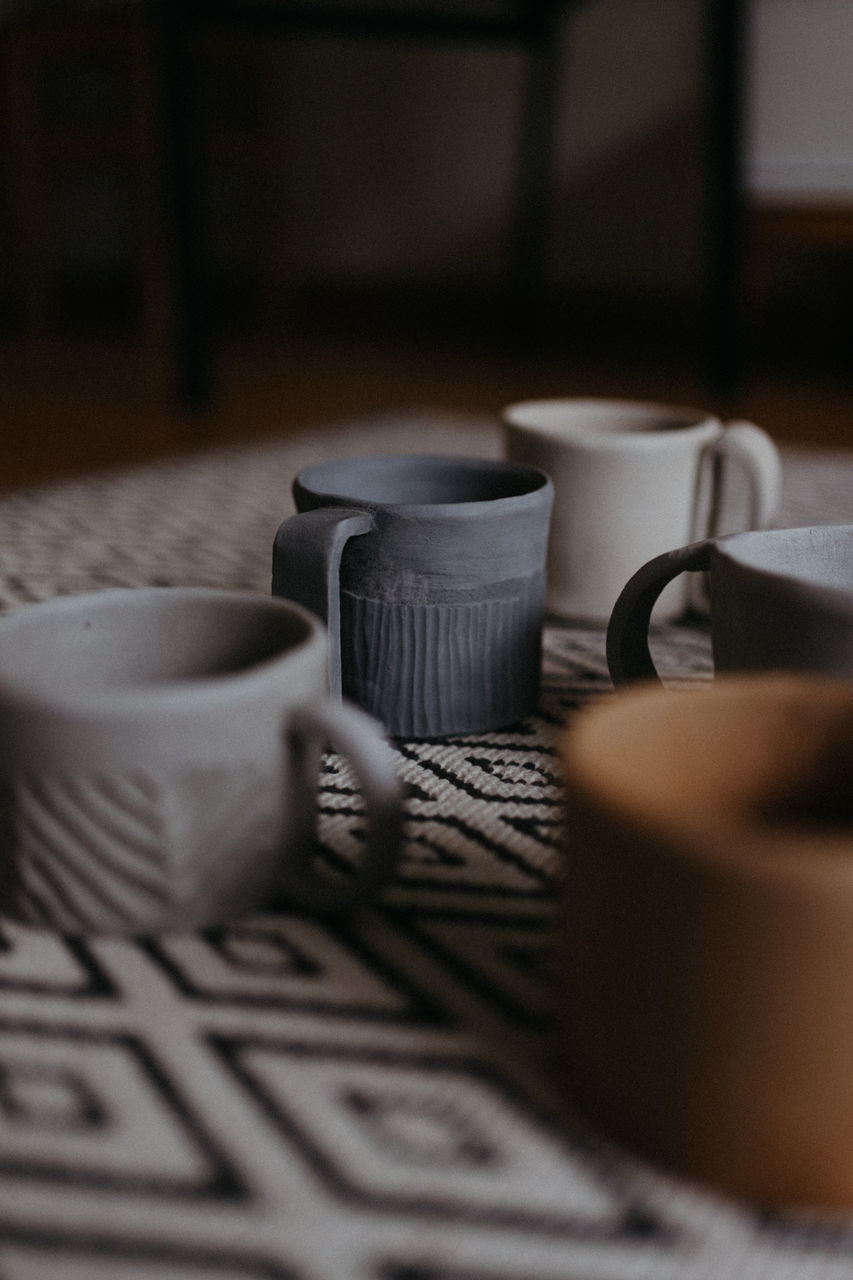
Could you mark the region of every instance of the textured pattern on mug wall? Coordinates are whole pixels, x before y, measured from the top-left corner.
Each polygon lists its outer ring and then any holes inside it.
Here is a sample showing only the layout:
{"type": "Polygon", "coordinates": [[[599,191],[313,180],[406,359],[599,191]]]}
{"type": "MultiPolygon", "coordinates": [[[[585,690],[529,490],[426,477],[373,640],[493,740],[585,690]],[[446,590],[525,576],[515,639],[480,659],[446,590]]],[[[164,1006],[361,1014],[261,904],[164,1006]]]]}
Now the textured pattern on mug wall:
{"type": "Polygon", "coordinates": [[[379,718],[393,736],[422,738],[456,732],[476,732],[487,726],[511,724],[526,715],[535,705],[541,649],[541,624],[545,583],[539,575],[519,587],[514,598],[422,606],[370,600],[347,591],[341,593],[342,634],[350,639],[343,646],[342,678],[344,692],[379,718]],[[529,672],[527,681],[518,681],[519,670],[529,672]]]}
{"type": "Polygon", "coordinates": [[[50,919],[64,929],[92,928],[122,931],[140,917],[159,921],[158,927],[181,927],[199,917],[207,903],[239,897],[246,849],[256,849],[273,862],[269,774],[245,763],[241,768],[183,771],[175,778],[154,778],[140,773],[61,776],[15,774],[8,783],[14,806],[12,842],[18,877],[11,890],[11,914],[34,925],[50,919]]]}

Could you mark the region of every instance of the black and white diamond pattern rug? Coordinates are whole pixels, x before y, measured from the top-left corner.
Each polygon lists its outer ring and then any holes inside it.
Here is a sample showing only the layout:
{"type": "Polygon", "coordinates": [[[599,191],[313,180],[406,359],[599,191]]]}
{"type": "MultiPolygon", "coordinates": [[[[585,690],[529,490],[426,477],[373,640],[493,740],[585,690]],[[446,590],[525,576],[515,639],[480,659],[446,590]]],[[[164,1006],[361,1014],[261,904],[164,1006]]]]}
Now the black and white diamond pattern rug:
{"type": "MultiPolygon", "coordinates": [[[[853,1274],[853,1220],[807,1221],[771,1214],[688,1186],[614,1148],[574,1113],[547,1070],[551,1000],[550,925],[562,825],[555,738],[579,706],[610,694],[602,632],[547,626],[539,713],[504,733],[396,745],[406,793],[406,843],[397,873],[377,907],[340,924],[286,912],[243,920],[227,928],[148,939],[72,938],[0,924],[0,1280],[771,1280],[848,1280],[853,1274]]],[[[469,416],[409,411],[329,426],[250,447],[224,449],[0,497],[0,605],[5,610],[61,593],[113,586],[205,584],[268,592],[273,534],[291,507],[290,482],[301,465],[334,454],[402,451],[500,454],[497,424],[469,416]]],[[[782,524],[853,519],[853,456],[787,451],[782,524]]],[[[345,765],[329,756],[320,795],[320,839],[329,859],[347,859],[358,845],[360,804],[345,765]]],[[[709,646],[701,627],[672,626],[657,636],[662,661],[688,683],[709,678],[709,646]]]]}

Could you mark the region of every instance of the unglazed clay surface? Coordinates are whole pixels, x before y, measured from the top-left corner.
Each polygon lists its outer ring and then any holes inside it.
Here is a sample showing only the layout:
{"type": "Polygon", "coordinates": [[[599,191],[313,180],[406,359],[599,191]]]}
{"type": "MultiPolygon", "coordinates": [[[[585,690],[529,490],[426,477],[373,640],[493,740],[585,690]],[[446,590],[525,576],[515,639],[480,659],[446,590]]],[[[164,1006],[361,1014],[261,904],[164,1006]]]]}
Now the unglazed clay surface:
{"type": "Polygon", "coordinates": [[[564,1077],[574,1105],[585,1109],[609,1133],[662,1165],[762,1204],[853,1209],[853,1087],[851,1083],[853,964],[853,688],[849,681],[793,674],[720,677],[709,690],[686,692],[644,686],[594,705],[564,734],[561,750],[568,808],[559,931],[559,1041],[564,1077]]]}
{"type": "Polygon", "coordinates": [[[485,459],[413,455],[388,455],[320,464],[299,474],[293,488],[299,513],[280,527],[274,547],[273,591],[311,607],[327,620],[333,642],[329,681],[379,719],[393,735],[418,738],[495,729],[518,720],[534,708],[537,697],[545,591],[545,556],[553,487],[545,475],[532,467],[485,459]]]}
{"type": "Polygon", "coordinates": [[[6,803],[14,809],[14,847],[17,866],[17,903],[19,915],[29,923],[70,931],[100,929],[133,930],[142,920],[179,928],[184,922],[221,918],[223,902],[229,902],[228,913],[236,915],[271,896],[276,886],[280,821],[277,811],[276,778],[255,763],[235,760],[228,768],[188,769],[168,778],[123,772],[91,774],[14,774],[7,784],[6,803]]]}
{"type": "Polygon", "coordinates": [[[311,907],[341,907],[366,896],[392,867],[399,838],[399,796],[391,754],[372,721],[355,709],[328,703],[326,689],[327,640],[319,622],[298,606],[260,596],[195,587],[105,591],[24,607],[0,622],[0,824],[3,840],[0,910],[25,921],[71,932],[149,932],[218,923],[257,909],[284,895],[311,907]],[[364,794],[368,825],[365,858],[350,878],[327,876],[313,860],[314,793],[322,752],[328,741],[349,757],[364,794]]]}
{"type": "Polygon", "coordinates": [[[710,581],[711,629],[715,665],[719,671],[798,670],[853,677],[853,524],[749,532],[694,544],[656,557],[634,575],[621,592],[608,626],[607,651],[611,675],[617,685],[658,676],[648,646],[649,619],[656,598],[667,583],[686,571],[708,572],[710,581]]]}

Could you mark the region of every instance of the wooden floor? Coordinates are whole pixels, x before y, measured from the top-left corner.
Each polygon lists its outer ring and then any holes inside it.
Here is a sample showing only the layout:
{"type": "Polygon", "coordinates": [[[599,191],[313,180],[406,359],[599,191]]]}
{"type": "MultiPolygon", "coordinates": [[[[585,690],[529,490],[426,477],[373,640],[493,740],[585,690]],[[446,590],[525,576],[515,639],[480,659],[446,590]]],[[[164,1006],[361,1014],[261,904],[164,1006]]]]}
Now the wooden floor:
{"type": "Polygon", "coordinates": [[[741,390],[722,397],[710,382],[706,346],[673,327],[644,333],[643,326],[608,326],[606,317],[595,324],[555,329],[541,341],[515,345],[464,324],[444,323],[434,315],[407,324],[391,311],[382,320],[373,311],[360,322],[350,315],[344,324],[283,325],[273,337],[244,334],[220,340],[216,349],[214,393],[209,408],[194,414],[179,411],[171,391],[168,360],[143,352],[133,341],[78,336],[39,344],[11,335],[0,341],[0,419],[3,425],[0,486],[8,488],[218,444],[264,437],[351,414],[415,405],[498,413],[502,405],[528,396],[597,395],[648,398],[699,405],[729,417],[756,420],[780,441],[853,449],[853,363],[834,329],[835,351],[811,335],[765,343],[753,353],[741,390]]]}

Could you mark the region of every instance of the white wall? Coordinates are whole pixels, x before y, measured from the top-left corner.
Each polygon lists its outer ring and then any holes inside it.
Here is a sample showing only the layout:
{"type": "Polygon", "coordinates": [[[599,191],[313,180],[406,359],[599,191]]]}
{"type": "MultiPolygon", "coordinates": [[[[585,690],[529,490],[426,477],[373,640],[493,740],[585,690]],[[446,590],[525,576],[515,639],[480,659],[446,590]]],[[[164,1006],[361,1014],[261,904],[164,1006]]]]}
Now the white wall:
{"type": "Polygon", "coordinates": [[[849,0],[754,0],[752,7],[748,139],[748,185],[762,199],[832,199],[853,203],[853,3],[849,0]]]}

